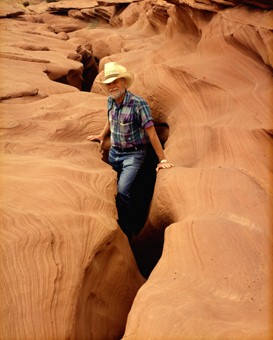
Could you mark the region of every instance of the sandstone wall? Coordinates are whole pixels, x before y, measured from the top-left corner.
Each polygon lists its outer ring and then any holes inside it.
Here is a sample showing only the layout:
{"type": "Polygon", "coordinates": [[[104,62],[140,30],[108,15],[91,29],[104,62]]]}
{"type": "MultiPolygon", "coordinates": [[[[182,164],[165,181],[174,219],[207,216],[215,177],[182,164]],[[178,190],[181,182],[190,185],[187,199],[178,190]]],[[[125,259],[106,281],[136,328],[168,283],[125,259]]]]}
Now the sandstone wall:
{"type": "Polygon", "coordinates": [[[272,335],[272,112],[272,6],[266,1],[245,1],[242,7],[234,1],[181,2],[149,1],[131,2],[125,6],[117,3],[60,1],[55,3],[33,2],[27,7],[15,1],[1,4],[0,104],[1,114],[1,310],[0,339],[128,339],[132,340],[245,339],[270,339],[272,335]],[[97,63],[100,80],[105,62],[116,60],[135,73],[135,81],[131,90],[148,100],[155,120],[169,125],[169,134],[165,146],[166,156],[176,167],[158,172],[153,196],[145,226],[134,239],[131,249],[116,221],[117,215],[115,206],[116,174],[104,161],[98,144],[86,142],[86,136],[100,131],[106,119],[106,96],[96,81],[90,93],[80,91],[83,82],[84,66],[80,52],[86,48],[97,63]]]}

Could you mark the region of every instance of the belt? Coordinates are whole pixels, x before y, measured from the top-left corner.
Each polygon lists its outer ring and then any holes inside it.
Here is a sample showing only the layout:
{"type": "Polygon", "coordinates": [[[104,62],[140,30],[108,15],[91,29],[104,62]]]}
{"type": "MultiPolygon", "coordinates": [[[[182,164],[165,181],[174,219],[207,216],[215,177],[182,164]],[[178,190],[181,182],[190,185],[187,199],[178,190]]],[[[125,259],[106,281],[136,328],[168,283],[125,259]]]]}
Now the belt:
{"type": "Polygon", "coordinates": [[[122,148],[115,146],[113,146],[113,148],[120,152],[127,152],[138,151],[143,149],[147,146],[144,144],[138,144],[138,145],[131,147],[126,148],[122,148]]]}

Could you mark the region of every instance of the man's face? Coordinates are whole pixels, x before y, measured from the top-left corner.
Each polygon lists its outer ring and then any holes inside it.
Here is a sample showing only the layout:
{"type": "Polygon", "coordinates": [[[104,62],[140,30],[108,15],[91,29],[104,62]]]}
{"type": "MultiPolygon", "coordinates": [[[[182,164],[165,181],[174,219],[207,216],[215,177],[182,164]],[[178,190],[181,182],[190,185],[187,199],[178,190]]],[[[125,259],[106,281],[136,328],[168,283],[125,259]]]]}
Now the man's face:
{"type": "Polygon", "coordinates": [[[106,85],[108,90],[109,96],[118,101],[123,99],[126,89],[125,84],[125,80],[121,78],[119,78],[109,84],[106,85]]]}

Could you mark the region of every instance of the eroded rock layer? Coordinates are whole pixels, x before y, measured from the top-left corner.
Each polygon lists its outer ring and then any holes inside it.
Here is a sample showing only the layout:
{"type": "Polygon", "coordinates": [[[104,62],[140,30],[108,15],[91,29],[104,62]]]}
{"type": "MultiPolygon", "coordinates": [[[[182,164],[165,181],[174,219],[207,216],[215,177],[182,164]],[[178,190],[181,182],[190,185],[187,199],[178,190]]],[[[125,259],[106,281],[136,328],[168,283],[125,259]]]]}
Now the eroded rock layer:
{"type": "Polygon", "coordinates": [[[0,339],[128,339],[132,340],[245,339],[270,339],[272,335],[272,295],[272,108],[273,22],[270,2],[246,1],[239,7],[235,1],[158,1],[89,1],[30,2],[23,4],[13,1],[1,3],[0,102],[1,118],[1,310],[0,339]],[[118,225],[115,205],[116,175],[109,165],[102,160],[99,144],[86,142],[86,136],[101,131],[106,118],[106,95],[95,79],[101,79],[104,63],[116,60],[136,75],[131,90],[147,99],[156,122],[169,125],[169,135],[164,147],[166,156],[176,167],[158,173],[146,224],[132,242],[132,250],[118,225]],[[146,284],[140,272],[148,277],[146,284]]]}

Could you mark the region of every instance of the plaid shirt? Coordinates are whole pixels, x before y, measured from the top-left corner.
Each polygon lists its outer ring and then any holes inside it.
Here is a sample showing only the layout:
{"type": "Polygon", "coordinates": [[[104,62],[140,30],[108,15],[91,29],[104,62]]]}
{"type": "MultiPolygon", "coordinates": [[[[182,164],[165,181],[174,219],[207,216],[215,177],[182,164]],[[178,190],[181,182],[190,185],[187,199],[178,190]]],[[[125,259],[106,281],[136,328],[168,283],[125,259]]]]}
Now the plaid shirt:
{"type": "Polygon", "coordinates": [[[128,91],[127,90],[123,101],[119,106],[113,98],[109,97],[108,100],[108,117],[110,125],[111,137],[111,145],[121,148],[127,148],[142,144],[146,144],[149,140],[149,138],[144,129],[153,125],[153,119],[148,105],[145,100],[140,97],[135,95],[128,91]]]}

